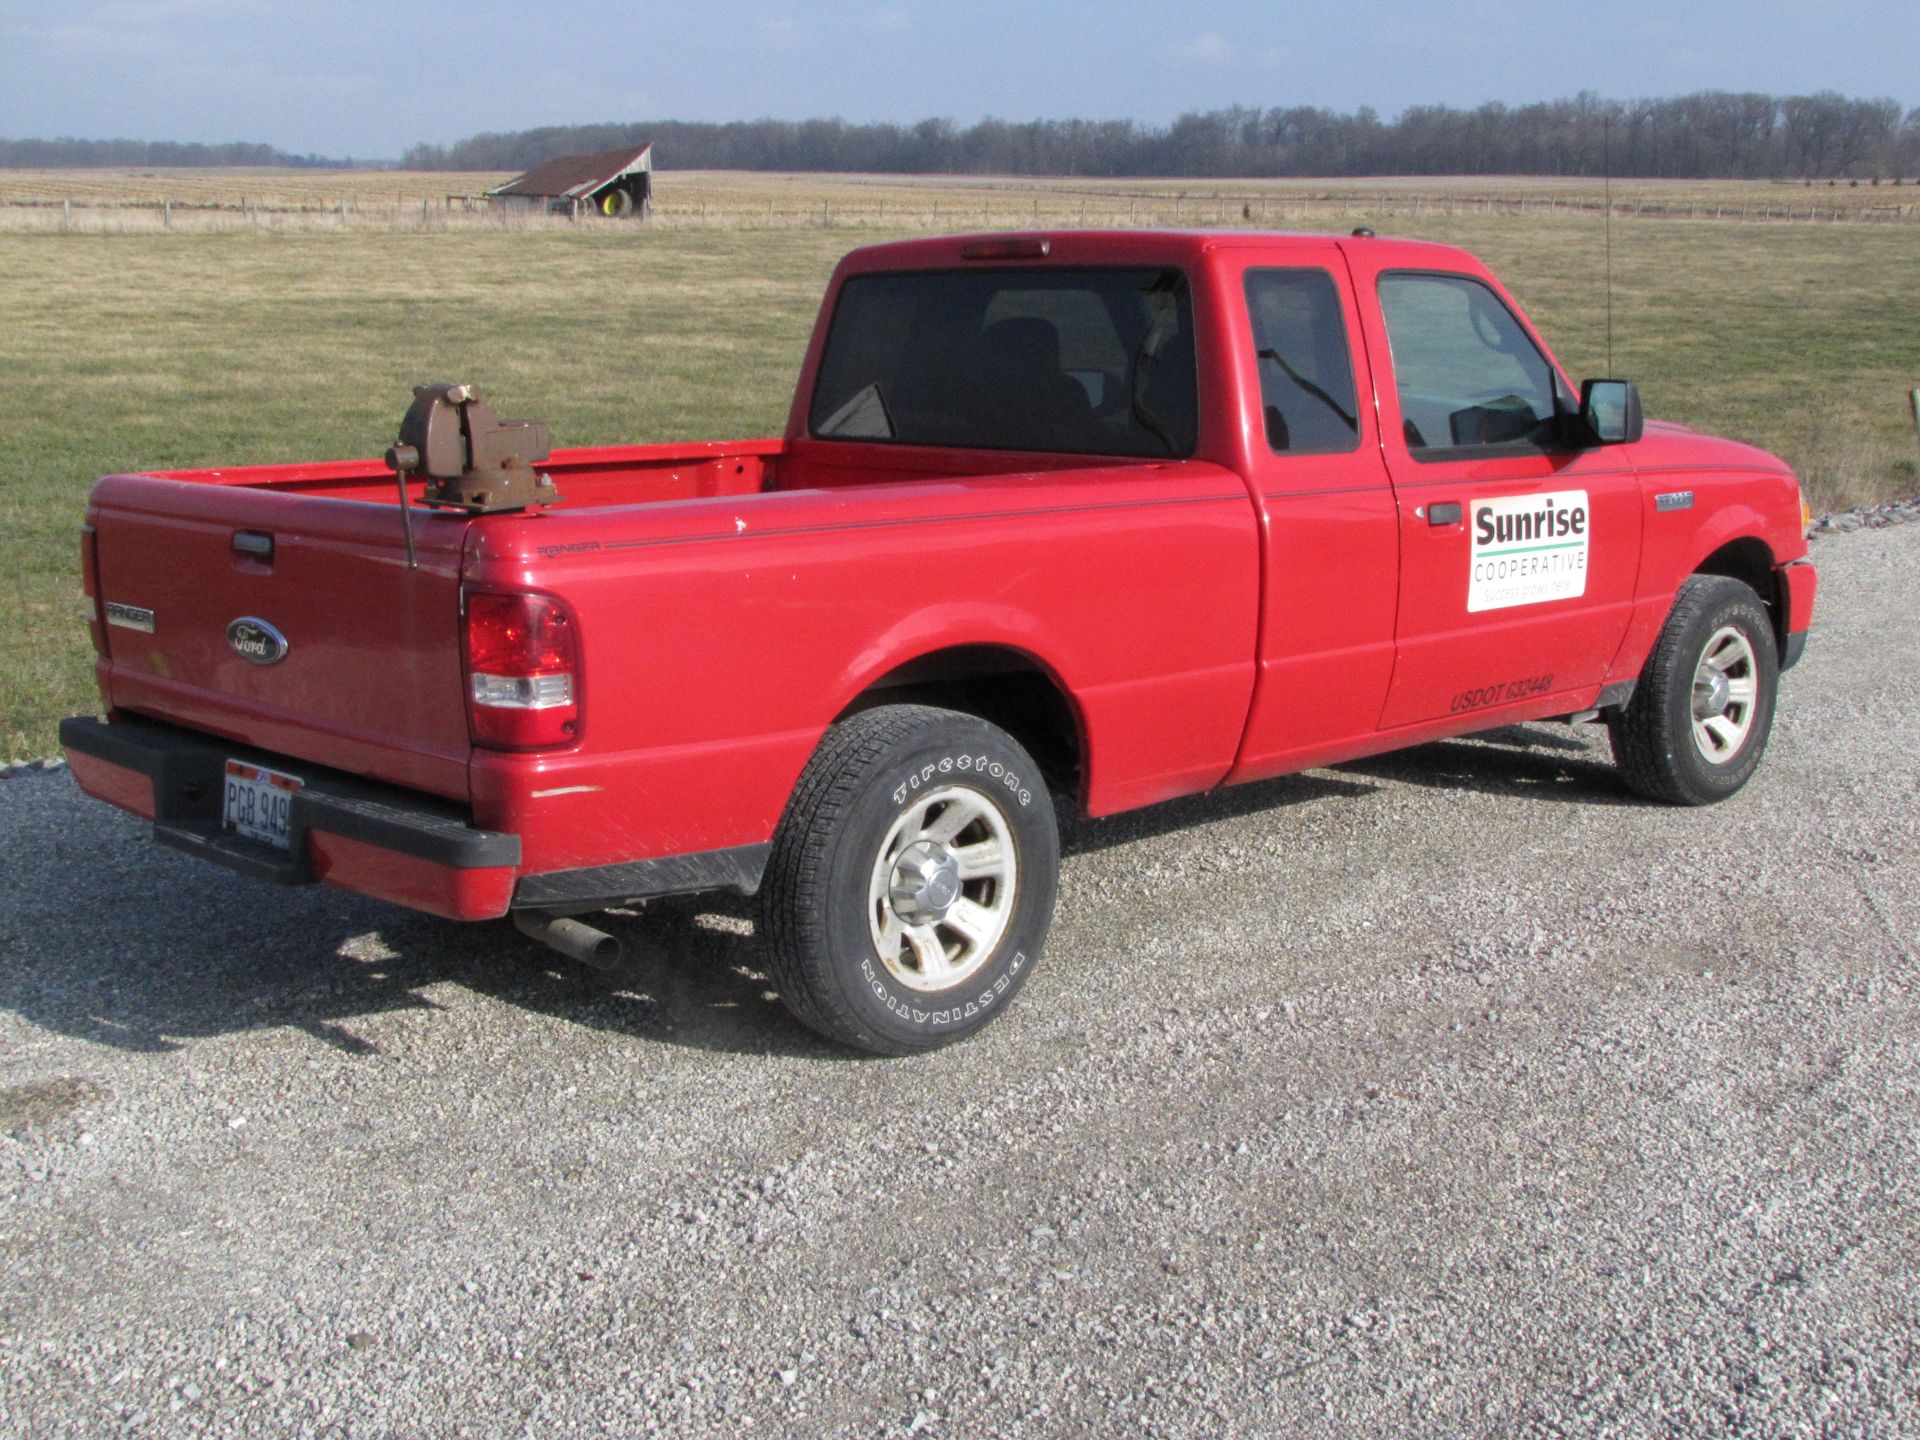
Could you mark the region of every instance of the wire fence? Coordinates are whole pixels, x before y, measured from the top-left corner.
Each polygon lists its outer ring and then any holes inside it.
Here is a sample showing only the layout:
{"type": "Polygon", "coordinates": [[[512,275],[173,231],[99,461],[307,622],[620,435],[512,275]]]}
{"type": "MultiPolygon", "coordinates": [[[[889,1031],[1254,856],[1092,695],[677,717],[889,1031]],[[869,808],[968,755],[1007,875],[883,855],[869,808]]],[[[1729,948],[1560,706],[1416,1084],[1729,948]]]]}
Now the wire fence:
{"type": "MultiPolygon", "coordinates": [[[[656,200],[649,219],[618,219],[500,206],[474,196],[326,200],[121,198],[0,198],[0,232],[58,232],[416,230],[564,230],[578,226],[749,229],[846,229],[1066,227],[1276,228],[1353,216],[1371,220],[1470,215],[1599,215],[1605,202],[1582,196],[1367,193],[1349,190],[1324,194],[1222,193],[1188,196],[1143,192],[1049,190],[1033,195],[955,189],[939,199],[924,193],[822,198],[818,202],[726,196],[696,201],[656,200]]],[[[1920,222],[1920,201],[1821,202],[1819,196],[1804,203],[1620,200],[1612,206],[1615,218],[1761,223],[1896,224],[1920,222]]]]}

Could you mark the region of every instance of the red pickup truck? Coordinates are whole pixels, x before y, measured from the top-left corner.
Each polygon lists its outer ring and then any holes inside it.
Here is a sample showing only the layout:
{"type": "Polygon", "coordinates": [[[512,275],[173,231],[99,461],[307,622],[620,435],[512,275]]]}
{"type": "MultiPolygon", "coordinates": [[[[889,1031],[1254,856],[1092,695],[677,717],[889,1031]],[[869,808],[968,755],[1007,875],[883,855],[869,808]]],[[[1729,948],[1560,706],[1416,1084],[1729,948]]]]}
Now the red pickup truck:
{"type": "Polygon", "coordinates": [[[904,1054],[969,1034],[1006,1006],[1032,969],[1050,921],[1058,861],[1056,804],[1092,816],[1492,727],[1551,718],[1605,721],[1625,784],[1663,802],[1707,804],[1738,791],[1762,758],[1781,672],[1800,656],[1816,592],[1796,477],[1768,453],[1643,418],[1631,383],[1597,379],[1575,389],[1498,280],[1462,250],[1359,233],[1341,237],[1182,233],[1041,233],[914,240],[853,251],[833,275],[781,440],[546,451],[537,426],[508,434],[466,387],[424,388],[388,466],[375,461],[106,476],[92,491],[82,551],[105,718],[68,720],[62,743],[85,791],[153,821],[156,838],[270,882],[325,882],[458,920],[504,917],[574,957],[608,964],[618,943],[578,917],[644,897],[725,888],[757,894],[774,983],[801,1020],[853,1047],[904,1054]]]}

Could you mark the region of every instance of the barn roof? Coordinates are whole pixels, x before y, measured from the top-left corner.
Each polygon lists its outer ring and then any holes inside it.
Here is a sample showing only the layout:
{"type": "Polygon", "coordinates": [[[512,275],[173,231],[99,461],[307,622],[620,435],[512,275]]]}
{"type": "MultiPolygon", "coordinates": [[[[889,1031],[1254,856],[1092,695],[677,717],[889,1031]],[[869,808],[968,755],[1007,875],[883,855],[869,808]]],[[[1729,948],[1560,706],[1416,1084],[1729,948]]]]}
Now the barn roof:
{"type": "Polygon", "coordinates": [[[624,148],[591,154],[557,157],[486,193],[497,196],[578,197],[589,195],[629,173],[651,169],[651,142],[636,148],[624,148]]]}

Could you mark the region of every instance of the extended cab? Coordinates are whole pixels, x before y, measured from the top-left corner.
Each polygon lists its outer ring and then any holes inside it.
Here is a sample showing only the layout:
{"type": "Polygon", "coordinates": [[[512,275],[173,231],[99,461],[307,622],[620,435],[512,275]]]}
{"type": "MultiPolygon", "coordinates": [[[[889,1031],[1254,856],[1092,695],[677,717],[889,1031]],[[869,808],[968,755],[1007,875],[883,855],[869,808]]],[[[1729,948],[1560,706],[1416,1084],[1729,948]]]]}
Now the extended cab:
{"type": "Polygon", "coordinates": [[[782,439],[547,451],[540,427],[501,426],[465,386],[424,390],[390,460],[107,476],[92,491],[82,548],[105,718],[66,721],[62,742],[84,790],[153,821],[157,838],[270,882],[327,882],[460,921],[504,917],[577,958],[608,964],[616,942],[578,917],[633,899],[727,887],[754,893],[777,987],[803,1021],[855,1047],[905,1053],[968,1034],[1006,1006],[1038,958],[1056,892],[1056,803],[1092,816],[1491,727],[1555,717],[1604,720],[1627,785],[1664,802],[1708,804],[1741,788],[1765,748],[1780,673],[1801,654],[1816,591],[1797,479],[1771,454],[1643,418],[1629,382],[1570,383],[1501,284],[1466,252],[1377,238],[1122,232],[932,238],[855,250],[833,275],[782,439]]]}

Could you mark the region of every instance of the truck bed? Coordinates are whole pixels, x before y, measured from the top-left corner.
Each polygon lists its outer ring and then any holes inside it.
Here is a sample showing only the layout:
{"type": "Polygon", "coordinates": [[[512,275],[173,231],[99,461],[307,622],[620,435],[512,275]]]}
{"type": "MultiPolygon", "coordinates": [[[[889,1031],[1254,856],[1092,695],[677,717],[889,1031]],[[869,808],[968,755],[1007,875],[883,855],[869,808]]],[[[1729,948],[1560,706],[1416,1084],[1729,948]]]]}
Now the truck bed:
{"type": "MultiPolygon", "coordinates": [[[[90,572],[109,613],[97,673],[108,709],[194,729],[225,740],[468,803],[478,801],[462,676],[462,587],[512,572],[518,585],[543,558],[758,531],[845,523],[846,487],[865,486],[860,514],[882,526],[920,519],[970,493],[962,509],[977,509],[987,496],[966,482],[1020,471],[1033,483],[1135,463],[1055,456],[764,440],[565,449],[541,464],[562,499],[550,508],[481,517],[412,505],[413,564],[409,565],[395,477],[379,459],[106,476],[93,489],[86,540],[90,572]],[[235,651],[227,632],[242,620],[264,620],[286,637],[289,663],[264,666],[235,651]]],[[[687,623],[679,616],[648,615],[646,624],[687,623]]]]}

